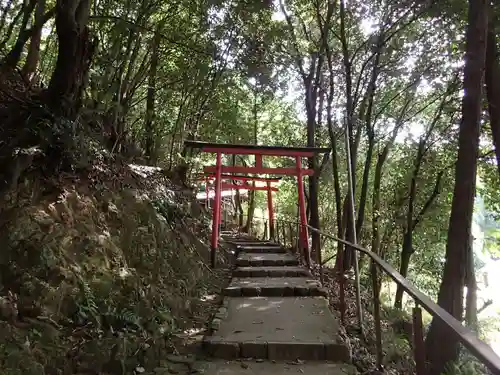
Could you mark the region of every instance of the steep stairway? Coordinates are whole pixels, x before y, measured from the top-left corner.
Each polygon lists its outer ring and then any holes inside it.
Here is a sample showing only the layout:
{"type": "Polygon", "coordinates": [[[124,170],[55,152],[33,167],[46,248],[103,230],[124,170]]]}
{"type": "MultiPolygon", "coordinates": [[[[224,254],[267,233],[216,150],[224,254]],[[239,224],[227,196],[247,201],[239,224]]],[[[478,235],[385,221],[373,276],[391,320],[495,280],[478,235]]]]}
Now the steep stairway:
{"type": "Polygon", "coordinates": [[[226,237],[225,241],[235,247],[236,251],[235,267],[230,285],[223,290],[224,301],[211,325],[211,335],[205,337],[203,344],[207,354],[217,360],[210,362],[206,373],[211,375],[236,374],[277,374],[292,372],[335,375],[356,373],[353,367],[349,365],[351,358],[350,347],[339,337],[340,323],[329,308],[326,292],[307,269],[299,265],[298,258],[278,244],[241,236],[239,237],[226,237]],[[233,362],[242,359],[251,359],[251,366],[242,362],[233,362]]]}

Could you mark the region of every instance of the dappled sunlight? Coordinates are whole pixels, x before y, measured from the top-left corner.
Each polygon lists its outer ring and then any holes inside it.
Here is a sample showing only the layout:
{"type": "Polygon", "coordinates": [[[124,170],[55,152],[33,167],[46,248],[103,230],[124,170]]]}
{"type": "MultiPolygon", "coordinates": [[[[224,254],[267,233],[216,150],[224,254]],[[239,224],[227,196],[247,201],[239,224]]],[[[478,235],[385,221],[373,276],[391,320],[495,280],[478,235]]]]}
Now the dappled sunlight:
{"type": "Polygon", "coordinates": [[[217,294],[207,294],[200,297],[200,299],[201,301],[206,302],[214,301],[218,296],[217,294]]]}

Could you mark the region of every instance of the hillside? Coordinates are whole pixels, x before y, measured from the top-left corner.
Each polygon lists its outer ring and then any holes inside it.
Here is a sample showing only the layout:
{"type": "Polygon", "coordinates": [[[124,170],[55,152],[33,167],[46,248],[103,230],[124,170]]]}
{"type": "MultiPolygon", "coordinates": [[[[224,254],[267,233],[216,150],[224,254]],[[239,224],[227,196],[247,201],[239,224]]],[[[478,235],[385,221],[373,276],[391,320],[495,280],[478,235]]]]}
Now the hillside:
{"type": "Polygon", "coordinates": [[[0,259],[1,290],[0,311],[0,361],[4,375],[25,374],[130,373],[137,368],[146,368],[150,371],[161,366],[168,353],[182,352],[185,346],[198,342],[218,300],[215,295],[225,281],[224,271],[211,271],[208,266],[208,220],[205,210],[195,200],[190,190],[169,180],[158,169],[107,161],[91,165],[87,173],[63,174],[56,179],[44,180],[40,175],[33,190],[35,180],[23,179],[11,196],[11,205],[2,211],[1,234],[3,249],[0,259]]]}

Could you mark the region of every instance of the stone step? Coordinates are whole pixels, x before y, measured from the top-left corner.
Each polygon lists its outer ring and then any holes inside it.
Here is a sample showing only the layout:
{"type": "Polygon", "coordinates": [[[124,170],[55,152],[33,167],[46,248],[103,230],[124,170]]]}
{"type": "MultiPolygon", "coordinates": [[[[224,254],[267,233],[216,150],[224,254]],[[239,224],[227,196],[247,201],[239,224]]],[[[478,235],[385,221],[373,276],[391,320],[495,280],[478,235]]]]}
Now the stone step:
{"type": "Polygon", "coordinates": [[[205,375],[289,375],[293,374],[300,375],[354,375],[358,374],[356,368],[352,365],[312,361],[273,361],[275,362],[266,361],[262,362],[253,360],[229,361],[215,360],[208,362],[201,362],[196,364],[196,369],[205,375]]]}
{"type": "Polygon", "coordinates": [[[233,278],[229,286],[223,290],[225,296],[235,297],[248,296],[246,297],[257,296],[273,297],[292,296],[316,296],[329,297],[327,292],[318,281],[304,277],[251,277],[249,278],[233,278]]]}
{"type": "Polygon", "coordinates": [[[262,240],[252,237],[244,237],[226,236],[222,236],[226,242],[227,241],[238,243],[275,243],[271,240],[262,240]]]}
{"type": "Polygon", "coordinates": [[[238,256],[236,260],[236,265],[243,267],[281,266],[296,266],[299,264],[298,260],[294,255],[287,253],[278,254],[274,253],[251,253],[241,252],[238,256]]]}
{"type": "Polygon", "coordinates": [[[233,246],[240,247],[238,246],[253,247],[258,247],[262,246],[267,247],[283,247],[279,244],[278,244],[271,242],[240,242],[230,241],[226,241],[224,242],[228,243],[233,246]]]}
{"type": "Polygon", "coordinates": [[[293,266],[281,266],[275,267],[271,266],[269,267],[240,267],[236,268],[233,272],[233,276],[241,278],[250,277],[309,277],[309,278],[313,277],[312,275],[306,268],[293,266]]]}
{"type": "Polygon", "coordinates": [[[224,316],[219,318],[217,326],[211,336],[205,337],[203,345],[208,354],[216,358],[228,359],[241,358],[257,358],[273,360],[327,360],[348,363],[352,360],[349,346],[340,337],[340,324],[329,309],[327,299],[320,297],[235,297],[225,299],[224,316]]]}
{"type": "Polygon", "coordinates": [[[284,253],[289,252],[284,248],[278,245],[271,244],[269,245],[248,245],[244,244],[246,245],[238,245],[236,246],[239,251],[250,253],[284,253]]]}

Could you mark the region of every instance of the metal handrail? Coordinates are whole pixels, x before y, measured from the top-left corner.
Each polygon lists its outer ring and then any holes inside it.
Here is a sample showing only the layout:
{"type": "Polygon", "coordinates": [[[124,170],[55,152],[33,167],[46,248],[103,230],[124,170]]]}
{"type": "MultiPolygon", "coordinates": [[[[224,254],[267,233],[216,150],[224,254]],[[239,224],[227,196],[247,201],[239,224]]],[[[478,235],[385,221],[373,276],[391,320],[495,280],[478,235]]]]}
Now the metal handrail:
{"type": "MultiPolygon", "coordinates": [[[[463,326],[460,322],[445,310],[416,288],[410,281],[405,278],[390,265],[379,256],[373,252],[358,245],[324,232],[307,224],[306,225],[310,230],[330,239],[348,246],[353,249],[366,255],[374,262],[395,282],[432,316],[437,317],[456,335],[461,343],[478,359],[492,371],[495,375],[500,374],[500,357],[495,353],[491,347],[478,338],[474,332],[468,328],[463,326]]],[[[279,220],[290,223],[301,225],[299,222],[287,220],[282,218],[276,218],[277,222],[279,220]]],[[[254,219],[259,219],[255,216],[254,219]]]]}
{"type": "Polygon", "coordinates": [[[496,374],[500,374],[500,357],[495,353],[491,347],[478,338],[474,332],[461,324],[460,322],[445,310],[434,302],[426,295],[418,290],[415,286],[375,253],[360,246],[321,231],[311,226],[307,225],[311,230],[331,239],[349,246],[352,248],[365,254],[373,260],[378,266],[410,295],[427,311],[433,316],[437,316],[460,340],[463,345],[492,371],[496,374]]]}

